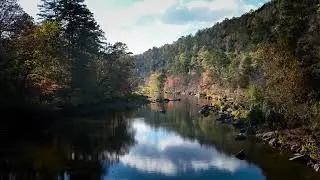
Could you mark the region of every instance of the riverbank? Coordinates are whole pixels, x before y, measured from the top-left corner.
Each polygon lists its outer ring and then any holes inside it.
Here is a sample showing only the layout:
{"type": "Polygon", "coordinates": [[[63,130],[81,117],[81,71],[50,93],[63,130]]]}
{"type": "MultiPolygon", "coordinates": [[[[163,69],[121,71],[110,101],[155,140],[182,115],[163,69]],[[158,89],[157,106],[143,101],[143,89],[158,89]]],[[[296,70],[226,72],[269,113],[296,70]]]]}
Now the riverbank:
{"type": "Polygon", "coordinates": [[[129,95],[125,96],[103,100],[99,102],[87,104],[74,105],[68,104],[57,106],[50,104],[45,105],[33,104],[21,104],[9,106],[4,106],[0,108],[0,112],[7,117],[22,117],[26,118],[31,117],[31,118],[36,117],[47,119],[59,117],[72,116],[85,116],[95,114],[100,112],[115,111],[120,111],[137,108],[142,105],[150,103],[147,96],[140,95],[129,95]]]}
{"type": "Polygon", "coordinates": [[[320,138],[314,135],[309,127],[300,127],[292,129],[284,128],[273,128],[257,119],[250,118],[250,111],[245,108],[245,105],[233,102],[231,98],[224,97],[220,98],[213,97],[199,94],[198,97],[208,100],[209,104],[199,104],[199,113],[205,116],[209,116],[209,114],[214,113],[217,115],[216,122],[223,124],[231,124],[236,130],[235,140],[244,140],[251,136],[255,136],[260,143],[265,143],[272,147],[282,151],[290,151],[293,155],[289,160],[302,163],[312,168],[317,172],[320,170],[320,138]]]}
{"type": "Polygon", "coordinates": [[[317,172],[320,170],[320,139],[316,137],[311,135],[310,130],[305,128],[287,129],[276,131],[269,131],[260,127],[260,128],[256,136],[258,140],[280,150],[285,150],[289,151],[294,154],[292,158],[288,159],[293,161],[297,161],[306,165],[312,168],[317,172]]]}
{"type": "Polygon", "coordinates": [[[96,103],[90,104],[86,104],[75,106],[69,106],[62,108],[58,110],[59,113],[64,115],[65,116],[86,116],[103,112],[112,111],[120,111],[138,108],[142,105],[148,104],[151,102],[148,98],[147,96],[139,95],[127,95],[129,96],[124,96],[106,100],[96,103]]]}

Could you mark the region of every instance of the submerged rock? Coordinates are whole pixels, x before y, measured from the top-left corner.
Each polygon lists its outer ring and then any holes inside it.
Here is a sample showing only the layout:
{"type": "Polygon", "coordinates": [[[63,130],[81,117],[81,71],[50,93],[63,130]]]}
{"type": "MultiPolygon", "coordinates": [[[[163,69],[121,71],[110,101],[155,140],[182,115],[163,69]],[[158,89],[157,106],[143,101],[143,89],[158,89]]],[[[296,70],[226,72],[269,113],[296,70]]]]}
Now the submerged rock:
{"type": "Polygon", "coordinates": [[[235,154],[234,155],[235,157],[241,160],[244,160],[246,157],[246,155],[243,149],[242,150],[235,154]]]}
{"type": "Polygon", "coordinates": [[[241,128],[240,133],[246,133],[247,131],[247,129],[242,129],[241,128]]]}
{"type": "Polygon", "coordinates": [[[232,123],[233,127],[238,128],[236,129],[241,129],[246,127],[246,122],[243,120],[237,120],[232,123]]]}
{"type": "Polygon", "coordinates": [[[240,133],[235,136],[235,140],[246,140],[247,139],[247,135],[243,133],[240,133]]]}
{"type": "Polygon", "coordinates": [[[256,132],[256,128],[252,126],[248,127],[247,128],[246,134],[247,133],[249,135],[254,135],[256,132]]]}

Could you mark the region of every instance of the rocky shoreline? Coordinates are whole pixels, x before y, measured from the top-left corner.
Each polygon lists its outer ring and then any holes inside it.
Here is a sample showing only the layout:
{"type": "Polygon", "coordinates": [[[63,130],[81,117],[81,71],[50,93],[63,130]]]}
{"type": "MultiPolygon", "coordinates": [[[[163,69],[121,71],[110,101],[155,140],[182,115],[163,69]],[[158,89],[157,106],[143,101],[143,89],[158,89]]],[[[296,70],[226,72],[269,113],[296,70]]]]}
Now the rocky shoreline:
{"type": "MultiPolygon", "coordinates": [[[[208,96],[205,94],[199,94],[191,92],[181,94],[175,93],[173,94],[180,95],[185,95],[194,96],[211,101],[217,101],[219,105],[214,104],[199,104],[199,114],[200,114],[206,117],[213,113],[217,115],[216,122],[222,124],[227,124],[231,125],[235,128],[237,133],[234,138],[240,141],[245,140],[249,137],[255,137],[259,143],[263,143],[268,145],[279,150],[285,150],[290,152],[294,155],[289,160],[298,162],[306,165],[310,167],[316,171],[316,172],[320,171],[320,138],[315,137],[311,135],[310,130],[302,128],[294,129],[285,129],[277,131],[270,129],[262,124],[258,124],[258,123],[245,118],[237,117],[233,114],[234,111],[238,111],[245,108],[243,104],[236,103],[226,97],[216,97],[208,96]]],[[[167,103],[170,101],[179,101],[182,99],[157,99],[148,101],[151,103],[167,103]]],[[[245,152],[240,152],[238,153],[242,154],[245,152]]]]}
{"type": "MultiPolygon", "coordinates": [[[[215,105],[210,104],[201,105],[199,113],[206,117],[213,113],[217,114],[216,122],[223,124],[229,124],[233,126],[239,133],[235,135],[235,140],[245,140],[249,136],[255,136],[258,142],[267,144],[274,148],[281,150],[285,150],[290,151],[294,156],[288,160],[300,162],[312,168],[317,172],[320,170],[320,141],[316,137],[312,136],[310,132],[306,129],[301,128],[295,129],[286,129],[278,131],[273,131],[264,126],[260,124],[253,124],[249,119],[236,118],[231,112],[237,105],[229,102],[229,105],[224,105],[223,107],[219,107],[215,105]]],[[[227,104],[226,99],[224,98],[222,103],[227,104]]]]}
{"type": "Polygon", "coordinates": [[[279,131],[269,131],[267,132],[260,129],[255,136],[261,142],[269,145],[274,148],[281,150],[287,150],[293,153],[295,155],[288,160],[292,161],[296,161],[304,164],[312,168],[317,172],[320,170],[320,151],[319,145],[316,139],[307,134],[302,128],[298,129],[290,129],[279,131]]]}

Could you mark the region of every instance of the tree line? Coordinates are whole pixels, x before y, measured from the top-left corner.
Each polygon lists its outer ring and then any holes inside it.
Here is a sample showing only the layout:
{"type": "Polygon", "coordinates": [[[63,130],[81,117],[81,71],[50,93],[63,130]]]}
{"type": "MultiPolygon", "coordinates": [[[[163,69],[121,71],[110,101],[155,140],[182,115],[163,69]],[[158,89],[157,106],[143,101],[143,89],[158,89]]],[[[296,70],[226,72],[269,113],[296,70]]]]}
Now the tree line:
{"type": "Polygon", "coordinates": [[[180,79],[179,86],[181,91],[193,91],[210,93],[223,92],[233,96],[241,96],[241,101],[247,102],[247,108],[251,112],[250,116],[255,119],[285,127],[296,127],[302,124],[320,130],[320,116],[319,112],[320,88],[320,27],[319,0],[273,0],[255,11],[251,11],[239,17],[225,20],[207,29],[200,30],[194,35],[183,36],[173,43],[150,49],[142,54],[136,56],[137,71],[141,79],[147,79],[151,74],[165,72],[169,81],[180,79]]]}
{"type": "Polygon", "coordinates": [[[134,70],[134,61],[125,44],[120,42],[113,44],[108,43],[103,32],[95,20],[92,12],[88,9],[83,0],[41,0],[39,7],[40,11],[39,16],[41,21],[37,22],[20,7],[16,0],[2,0],[0,3],[0,96],[1,106],[14,107],[22,105],[75,105],[99,102],[105,100],[131,93],[134,86],[133,76],[134,70]]]}

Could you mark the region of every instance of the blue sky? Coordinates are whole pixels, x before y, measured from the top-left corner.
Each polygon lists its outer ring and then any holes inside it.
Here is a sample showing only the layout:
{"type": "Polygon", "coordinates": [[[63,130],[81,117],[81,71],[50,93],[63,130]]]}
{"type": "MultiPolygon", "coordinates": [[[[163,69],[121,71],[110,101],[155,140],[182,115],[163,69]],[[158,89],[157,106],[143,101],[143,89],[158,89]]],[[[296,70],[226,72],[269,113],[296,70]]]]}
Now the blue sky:
{"type": "MultiPolygon", "coordinates": [[[[108,40],[113,43],[119,41],[126,43],[131,51],[136,54],[141,53],[155,46],[160,46],[167,43],[171,43],[176,40],[181,36],[193,33],[200,29],[212,26],[217,22],[226,18],[230,18],[258,8],[270,0],[86,0],[85,2],[94,14],[96,19],[106,34],[108,40]]],[[[26,12],[35,17],[38,11],[37,6],[40,0],[18,0],[26,12]]]]}

